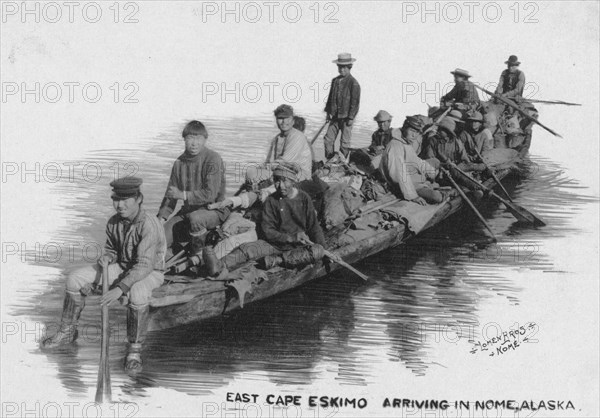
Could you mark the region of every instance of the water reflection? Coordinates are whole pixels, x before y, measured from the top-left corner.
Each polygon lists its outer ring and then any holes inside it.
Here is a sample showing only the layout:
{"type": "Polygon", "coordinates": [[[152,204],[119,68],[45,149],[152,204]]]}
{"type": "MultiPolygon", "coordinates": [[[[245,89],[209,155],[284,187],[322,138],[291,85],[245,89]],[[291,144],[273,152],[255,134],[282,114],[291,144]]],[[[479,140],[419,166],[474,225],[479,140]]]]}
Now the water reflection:
{"type": "MultiPolygon", "coordinates": [[[[479,326],[478,309],[488,299],[506,298],[511,304],[518,304],[520,288],[509,276],[514,268],[552,270],[552,263],[541,249],[546,240],[578,232],[569,223],[570,216],[595,199],[586,197],[577,182],[565,176],[560,166],[550,161],[533,157],[534,169],[525,181],[509,180],[506,185],[516,202],[540,214],[549,222],[545,228],[525,228],[493,201],[480,208],[499,238],[498,244],[485,244],[481,226],[466,212],[459,213],[408,245],[389,250],[362,261],[355,267],[372,277],[368,284],[342,272],[212,321],[151,334],[146,344],[144,373],[134,378],[124,375],[121,362],[125,352],[125,308],[111,310],[111,362],[113,386],[120,388],[124,396],[143,396],[146,387],[165,387],[192,394],[211,392],[242,376],[246,380],[268,381],[278,384],[308,385],[324,374],[332,374],[341,384],[364,385],[377,380],[370,365],[399,361],[416,375],[425,375],[432,364],[432,331],[479,326]]],[[[52,210],[63,212],[67,225],[53,234],[58,242],[103,244],[105,221],[112,213],[108,189],[109,177],[93,184],[81,181],[56,183],[54,192],[62,198],[54,202],[52,210]]],[[[151,211],[156,210],[162,198],[172,163],[183,147],[179,131],[184,123],[155,138],[148,139],[136,149],[101,151],[89,160],[107,167],[116,162],[121,169],[135,170],[144,179],[145,207],[151,211]]],[[[238,188],[241,163],[261,160],[267,141],[277,132],[270,117],[256,120],[207,121],[211,134],[208,145],[218,151],[228,163],[228,192],[238,188]]],[[[34,352],[47,357],[50,365],[58,367],[58,377],[74,396],[84,396],[95,383],[99,353],[97,329],[96,334],[81,338],[77,345],[49,353],[34,352]]],[[[47,290],[26,304],[14,307],[15,312],[46,323],[55,322],[59,319],[66,272],[77,264],[66,259],[51,265],[61,273],[48,282],[47,290]]],[[[89,325],[99,324],[98,302],[91,299],[80,322],[89,325]]],[[[356,146],[367,143],[372,128],[358,126],[356,146]]],[[[308,131],[317,131],[320,122],[315,118],[308,118],[308,131]]],[[[318,156],[323,147],[318,140],[318,156]]]]}

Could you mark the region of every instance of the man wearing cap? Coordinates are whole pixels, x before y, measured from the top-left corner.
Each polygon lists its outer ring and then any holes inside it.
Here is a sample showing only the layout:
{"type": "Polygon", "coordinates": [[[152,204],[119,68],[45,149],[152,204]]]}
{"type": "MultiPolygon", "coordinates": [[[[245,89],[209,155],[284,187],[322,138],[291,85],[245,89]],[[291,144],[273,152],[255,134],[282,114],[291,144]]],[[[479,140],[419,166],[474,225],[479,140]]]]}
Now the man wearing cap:
{"type": "Polygon", "coordinates": [[[141,348],[146,336],[149,316],[149,304],[153,290],[160,286],[164,280],[163,272],[166,243],[163,227],[155,216],[149,214],[142,208],[143,196],[140,190],[141,179],[134,177],[127,177],[110,182],[113,189],[112,199],[116,214],[109,219],[106,229],[107,238],[104,253],[98,261],[97,265],[83,267],[73,271],[69,274],[66,285],[66,291],[60,328],[55,335],[42,341],[42,348],[51,348],[71,343],[78,337],[77,323],[85,304],[85,298],[101,284],[102,266],[107,265],[109,277],[110,290],[101,297],[101,305],[109,304],[126,295],[129,303],[127,317],[127,334],[129,345],[125,366],[129,370],[139,371],[142,365],[141,356],[141,348]]]}
{"type": "Polygon", "coordinates": [[[348,157],[351,140],[352,127],[356,116],[359,110],[360,100],[360,86],[356,79],[350,74],[353,64],[357,60],[352,57],[350,53],[339,53],[337,59],[331,62],[337,64],[339,75],[332,80],[328,98],[325,108],[327,115],[327,120],[330,122],[324,139],[325,151],[325,158],[330,159],[335,155],[334,146],[336,140],[339,132],[341,132],[340,147],[340,152],[344,157],[348,157]]]}
{"type": "Polygon", "coordinates": [[[488,129],[483,127],[483,115],[479,112],[473,112],[467,119],[467,128],[458,135],[461,142],[462,142],[469,157],[472,162],[480,161],[478,153],[482,155],[493,149],[493,139],[492,134],[488,129]]]}
{"type": "Polygon", "coordinates": [[[458,108],[466,108],[470,106],[476,106],[480,101],[477,90],[469,79],[472,76],[464,69],[457,68],[451,72],[454,76],[455,85],[450,92],[449,92],[441,98],[442,106],[448,102],[452,102],[459,105],[458,108]]]}
{"type": "MultiPolygon", "coordinates": [[[[272,179],[273,168],[282,163],[288,163],[297,167],[298,171],[298,180],[301,181],[311,179],[313,154],[311,146],[304,133],[293,127],[295,123],[294,111],[292,107],[286,104],[282,104],[274,110],[274,114],[280,133],[273,138],[269,146],[265,163],[248,169],[246,175],[246,181],[249,185],[258,186],[260,182],[265,182],[272,179]]],[[[263,192],[262,201],[270,193],[274,191],[275,187],[270,187],[263,192]]]]}
{"type": "Polygon", "coordinates": [[[258,241],[242,244],[220,260],[216,259],[214,252],[205,251],[203,255],[209,274],[217,275],[225,268],[230,272],[246,262],[259,259],[269,255],[276,255],[302,245],[306,245],[309,241],[324,246],[325,242],[322,230],[318,222],[315,210],[310,197],[304,192],[294,186],[298,179],[298,169],[296,165],[284,162],[273,168],[273,179],[276,191],[267,197],[263,206],[261,225],[257,232],[260,239],[258,241]]]}
{"type": "Polygon", "coordinates": [[[495,93],[506,98],[517,98],[522,96],[525,83],[525,75],[519,68],[520,63],[516,55],[511,55],[505,63],[507,65],[507,69],[503,70],[500,77],[499,83],[496,89],[495,93]]]}
{"type": "Polygon", "coordinates": [[[456,127],[454,121],[445,118],[439,123],[437,131],[433,136],[429,137],[423,153],[424,159],[436,158],[443,164],[451,161],[464,171],[481,171],[485,170],[485,165],[472,163],[468,155],[462,142],[456,136],[455,131],[456,127]]]}
{"type": "Polygon", "coordinates": [[[394,134],[382,157],[379,169],[395,194],[400,196],[406,200],[412,201],[421,205],[439,203],[443,200],[443,195],[438,191],[433,189],[432,183],[428,180],[434,180],[439,166],[439,161],[435,159],[425,161],[419,158],[414,150],[413,143],[420,138],[423,125],[421,120],[413,116],[408,116],[401,129],[401,136],[395,133],[399,130],[394,130],[394,134]]]}
{"type": "Polygon", "coordinates": [[[202,247],[204,238],[209,229],[215,228],[225,221],[229,215],[229,211],[227,207],[210,210],[206,206],[223,200],[225,196],[225,167],[220,155],[206,146],[208,133],[204,125],[199,121],[193,120],[186,125],[182,133],[185,148],[184,153],[179,156],[173,165],[166,192],[157,216],[163,222],[168,246],[175,242],[188,241],[191,237],[195,247],[202,247]],[[178,201],[184,202],[181,209],[169,219],[177,205],[178,201]]]}
{"type": "Polygon", "coordinates": [[[391,135],[392,131],[391,124],[392,116],[388,112],[384,110],[380,110],[374,117],[374,121],[376,121],[378,125],[378,130],[373,133],[371,138],[372,140],[369,148],[369,152],[373,155],[378,155],[382,153],[391,139],[391,135]]]}

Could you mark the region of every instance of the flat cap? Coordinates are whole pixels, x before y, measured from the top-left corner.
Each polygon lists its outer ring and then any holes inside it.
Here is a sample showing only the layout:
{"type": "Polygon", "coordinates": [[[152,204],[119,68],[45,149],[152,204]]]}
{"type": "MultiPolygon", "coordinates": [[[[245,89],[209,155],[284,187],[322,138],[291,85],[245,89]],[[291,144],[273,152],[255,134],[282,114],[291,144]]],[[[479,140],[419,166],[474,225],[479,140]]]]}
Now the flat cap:
{"type": "Polygon", "coordinates": [[[273,177],[277,176],[287,178],[292,180],[297,181],[299,170],[297,164],[286,162],[280,162],[273,170],[273,177]]]}
{"type": "Polygon", "coordinates": [[[373,119],[378,122],[387,121],[392,119],[392,115],[387,112],[388,111],[383,110],[379,110],[379,112],[375,115],[373,119]]]}
{"type": "Polygon", "coordinates": [[[140,187],[144,181],[140,178],[136,177],[124,177],[118,179],[111,182],[110,185],[113,189],[112,199],[117,200],[121,199],[125,199],[135,197],[140,193],[140,187]]]}
{"type": "Polygon", "coordinates": [[[282,104],[275,109],[274,112],[275,117],[289,117],[294,115],[294,112],[292,106],[286,104],[282,104]]]}

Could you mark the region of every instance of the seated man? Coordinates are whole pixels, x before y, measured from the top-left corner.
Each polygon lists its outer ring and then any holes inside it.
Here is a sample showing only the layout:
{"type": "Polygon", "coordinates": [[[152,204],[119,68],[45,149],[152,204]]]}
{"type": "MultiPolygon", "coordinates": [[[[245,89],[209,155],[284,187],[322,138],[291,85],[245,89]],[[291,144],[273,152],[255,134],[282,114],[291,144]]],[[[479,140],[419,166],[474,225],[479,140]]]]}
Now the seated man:
{"type": "Polygon", "coordinates": [[[70,272],[66,285],[66,291],[60,328],[56,335],[46,339],[41,343],[43,348],[55,347],[71,343],[76,340],[78,335],[77,326],[80,315],[85,305],[85,299],[101,282],[102,266],[107,265],[109,277],[110,290],[102,296],[101,304],[109,304],[124,295],[128,296],[129,306],[127,317],[127,337],[130,344],[125,364],[126,369],[139,371],[142,365],[141,356],[141,348],[146,336],[149,316],[149,304],[153,290],[164,282],[164,259],[166,248],[166,241],[163,228],[157,218],[145,212],[141,205],[144,199],[140,189],[143,180],[135,177],[126,177],[111,182],[113,205],[117,213],[109,219],[106,229],[107,237],[104,254],[99,260],[97,265],[83,267],[70,272]]]}
{"type": "Polygon", "coordinates": [[[427,203],[441,203],[444,197],[440,192],[434,189],[428,179],[435,179],[439,165],[439,161],[435,159],[424,161],[417,156],[412,144],[419,139],[423,125],[419,119],[409,116],[405,121],[401,129],[401,137],[395,134],[383,154],[380,166],[380,170],[394,193],[407,200],[423,205],[427,203]]]}
{"type": "Polygon", "coordinates": [[[193,120],[187,124],[182,133],[185,145],[185,152],[174,162],[166,193],[157,216],[163,222],[168,246],[174,242],[189,241],[190,235],[196,246],[201,247],[207,231],[218,226],[228,218],[229,210],[226,206],[208,210],[207,205],[224,200],[225,191],[225,170],[223,162],[219,154],[205,146],[208,136],[206,128],[201,122],[193,120]],[[183,206],[171,219],[167,220],[174,210],[178,200],[183,201],[183,206]]]}
{"type": "Polygon", "coordinates": [[[442,97],[441,100],[442,105],[447,106],[451,104],[460,109],[474,108],[479,105],[479,96],[477,91],[473,84],[469,79],[471,76],[468,71],[458,68],[451,72],[454,77],[455,85],[452,90],[442,97]]]}
{"type": "Polygon", "coordinates": [[[493,149],[493,138],[489,129],[483,127],[483,116],[480,112],[475,112],[467,118],[467,126],[465,130],[460,133],[459,138],[463,144],[471,162],[479,162],[480,160],[477,154],[482,155],[493,149]]]}
{"type": "Polygon", "coordinates": [[[378,130],[373,133],[371,139],[372,139],[371,143],[369,147],[369,152],[373,155],[378,155],[382,154],[391,139],[391,134],[392,130],[391,125],[392,116],[386,110],[381,110],[375,115],[374,119],[378,125],[378,130]]]}
{"type": "Polygon", "coordinates": [[[218,275],[224,267],[229,271],[234,270],[249,261],[256,260],[271,255],[276,255],[311,242],[324,246],[325,242],[323,233],[317,219],[316,213],[310,198],[306,193],[293,186],[298,177],[298,168],[292,164],[282,163],[273,169],[273,178],[276,188],[276,192],[268,196],[263,206],[262,221],[258,232],[261,239],[257,241],[242,244],[220,260],[216,258],[214,251],[207,250],[203,252],[204,261],[210,275],[218,275]]]}
{"type": "Polygon", "coordinates": [[[262,182],[272,179],[272,169],[282,162],[286,162],[297,166],[299,171],[298,180],[301,181],[310,179],[312,172],[312,152],[311,147],[305,135],[294,127],[294,115],[293,108],[288,105],[284,104],[277,107],[274,112],[277,125],[280,131],[278,135],[274,137],[270,145],[265,163],[249,169],[246,174],[246,182],[255,186],[262,182]]]}
{"type": "Polygon", "coordinates": [[[445,117],[439,124],[437,131],[434,135],[428,138],[427,144],[423,152],[423,158],[427,159],[436,158],[443,164],[450,162],[455,164],[464,171],[481,171],[485,170],[485,164],[481,164],[471,163],[462,141],[458,140],[455,133],[455,122],[445,117]]]}

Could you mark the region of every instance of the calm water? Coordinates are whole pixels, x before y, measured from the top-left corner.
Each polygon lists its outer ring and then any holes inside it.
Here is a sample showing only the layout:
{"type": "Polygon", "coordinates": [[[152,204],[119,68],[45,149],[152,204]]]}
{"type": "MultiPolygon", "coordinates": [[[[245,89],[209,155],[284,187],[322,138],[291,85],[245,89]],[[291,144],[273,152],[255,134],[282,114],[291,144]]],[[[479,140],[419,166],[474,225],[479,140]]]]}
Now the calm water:
{"type": "MultiPolygon", "coordinates": [[[[191,394],[209,393],[225,387],[237,379],[307,387],[326,376],[343,385],[364,386],[379,380],[379,369],[390,367],[402,374],[423,376],[440,367],[447,367],[440,359],[440,345],[433,335],[441,329],[458,328],[464,355],[460,362],[470,361],[469,339],[476,338],[482,323],[481,312],[497,305],[505,309],[521,305],[521,293],[529,284],[514,278],[514,272],[551,272],[559,269],[544,250],[552,240],[581,232],[569,222],[569,218],[597,199],[588,197],[576,181],[568,178],[559,164],[533,155],[530,177],[520,182],[509,181],[507,185],[515,201],[539,214],[548,221],[548,227],[531,229],[516,225],[511,215],[492,203],[482,206],[482,212],[499,238],[498,244],[482,245],[482,228],[469,216],[460,213],[409,245],[389,250],[364,260],[355,267],[372,277],[367,283],[342,272],[246,308],[232,315],[204,323],[151,334],[146,344],[144,373],[134,378],[123,373],[121,361],[125,353],[125,307],[113,308],[111,312],[111,351],[113,388],[123,400],[136,400],[151,387],[163,387],[191,394]]],[[[68,220],[67,226],[53,233],[56,241],[66,243],[96,242],[103,245],[105,221],[112,213],[108,182],[112,179],[107,176],[97,183],[64,181],[54,185],[57,198],[52,209],[61,212],[68,220]]],[[[183,145],[178,126],[131,149],[106,150],[83,159],[108,167],[116,162],[124,174],[132,174],[134,167],[144,180],[145,208],[155,213],[162,198],[173,160],[181,153],[183,145]]],[[[219,152],[228,165],[228,189],[231,194],[239,186],[243,163],[262,160],[267,142],[276,132],[272,118],[250,121],[243,119],[206,121],[210,131],[209,146],[219,152]]],[[[47,359],[48,368],[56,368],[61,383],[75,396],[84,397],[95,384],[99,351],[98,329],[99,313],[97,301],[90,298],[81,321],[82,336],[76,346],[50,353],[31,352],[47,359]]],[[[65,273],[79,263],[62,260],[58,263],[44,263],[56,271],[39,295],[24,294],[14,312],[45,323],[55,323],[60,316],[65,273]]],[[[354,146],[367,144],[372,127],[357,127],[354,146]]],[[[307,130],[309,138],[317,131],[320,121],[308,118],[307,130]]],[[[322,157],[322,140],[318,140],[316,155],[322,157]]]]}

